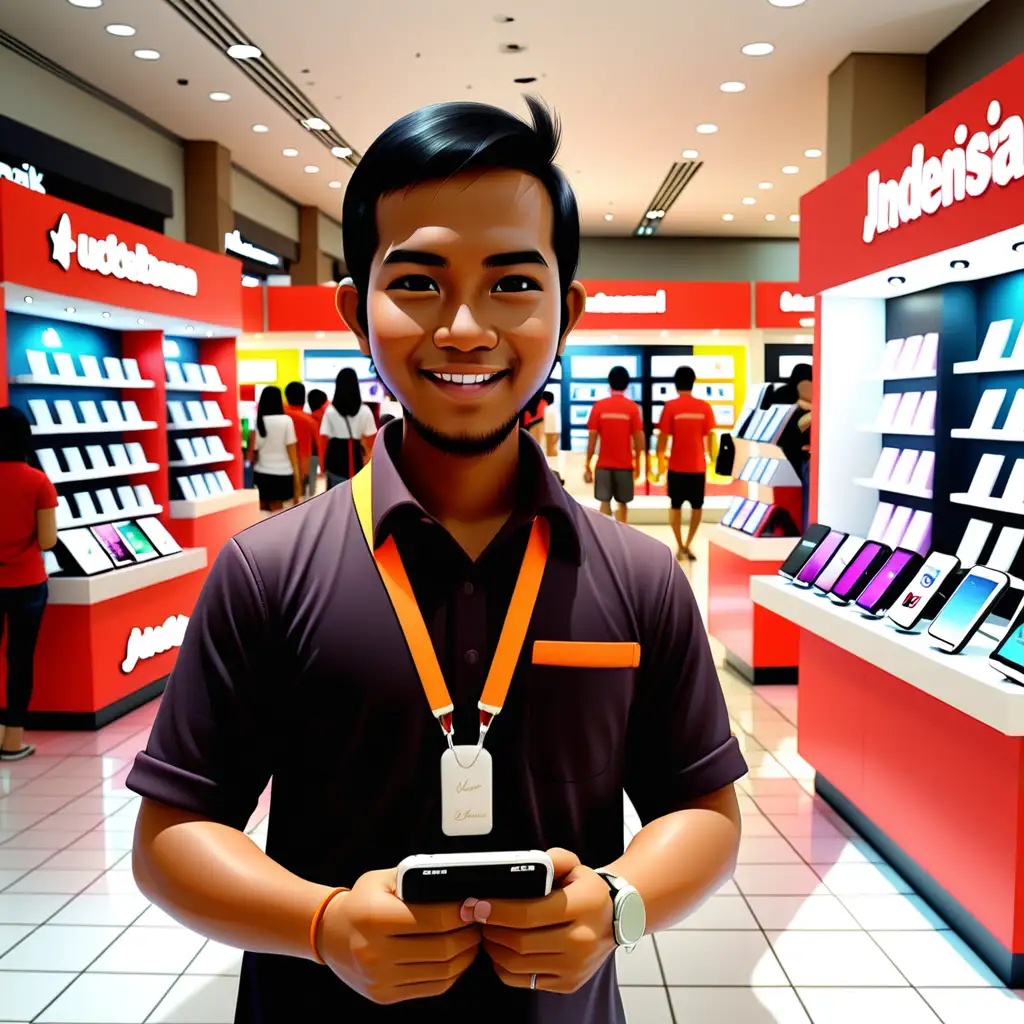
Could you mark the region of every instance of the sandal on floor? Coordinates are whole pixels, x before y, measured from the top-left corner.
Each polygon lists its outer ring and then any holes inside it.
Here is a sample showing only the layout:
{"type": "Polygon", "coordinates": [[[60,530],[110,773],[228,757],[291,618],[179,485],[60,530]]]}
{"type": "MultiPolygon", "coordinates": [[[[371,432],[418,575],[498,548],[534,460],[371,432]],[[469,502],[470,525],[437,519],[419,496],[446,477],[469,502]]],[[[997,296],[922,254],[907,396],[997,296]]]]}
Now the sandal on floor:
{"type": "Polygon", "coordinates": [[[16,761],[26,758],[35,753],[36,749],[33,745],[24,745],[19,750],[11,751],[0,749],[0,760],[9,761],[16,761]]]}

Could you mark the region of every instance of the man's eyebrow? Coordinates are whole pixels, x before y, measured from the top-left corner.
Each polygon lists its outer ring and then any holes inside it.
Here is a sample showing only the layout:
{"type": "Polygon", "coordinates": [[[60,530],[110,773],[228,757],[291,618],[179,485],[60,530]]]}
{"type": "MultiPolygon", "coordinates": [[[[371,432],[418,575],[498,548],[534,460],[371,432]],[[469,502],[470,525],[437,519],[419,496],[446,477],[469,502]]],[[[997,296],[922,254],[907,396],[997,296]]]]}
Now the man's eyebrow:
{"type": "Polygon", "coordinates": [[[425,251],[405,249],[394,249],[384,258],[383,265],[399,263],[408,263],[434,267],[444,268],[448,266],[448,261],[443,257],[437,254],[425,251]]]}
{"type": "Polygon", "coordinates": [[[525,250],[495,254],[487,257],[482,261],[485,268],[497,268],[523,264],[535,264],[547,267],[547,262],[538,250],[525,250]]]}

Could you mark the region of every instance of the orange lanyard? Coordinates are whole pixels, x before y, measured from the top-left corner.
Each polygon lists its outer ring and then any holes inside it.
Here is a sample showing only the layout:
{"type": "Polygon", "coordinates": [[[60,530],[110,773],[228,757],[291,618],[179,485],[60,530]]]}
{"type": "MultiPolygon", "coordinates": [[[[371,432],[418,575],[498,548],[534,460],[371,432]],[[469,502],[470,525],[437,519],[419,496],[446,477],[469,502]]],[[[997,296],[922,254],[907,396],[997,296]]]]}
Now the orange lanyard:
{"type": "MultiPolygon", "coordinates": [[[[451,743],[453,704],[431,639],[393,536],[389,535],[379,547],[374,546],[372,509],[371,460],[352,480],[352,492],[356,513],[365,539],[392,605],[432,712],[451,743]]],[[[478,706],[480,710],[481,740],[494,717],[502,710],[528,629],[547,561],[550,538],[550,524],[539,515],[534,521],[512,598],[478,706]]]]}

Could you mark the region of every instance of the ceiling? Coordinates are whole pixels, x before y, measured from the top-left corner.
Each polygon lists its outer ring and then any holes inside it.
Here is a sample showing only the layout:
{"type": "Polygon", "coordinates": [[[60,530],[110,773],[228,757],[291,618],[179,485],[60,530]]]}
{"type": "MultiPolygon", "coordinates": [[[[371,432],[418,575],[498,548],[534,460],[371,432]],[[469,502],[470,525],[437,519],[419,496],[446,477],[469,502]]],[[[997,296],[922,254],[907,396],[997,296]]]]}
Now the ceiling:
{"type": "MultiPolygon", "coordinates": [[[[669,170],[685,149],[698,149],[703,166],[659,226],[659,234],[796,237],[799,196],[823,180],[825,158],[805,158],[806,149],[826,149],[827,76],[851,51],[925,53],[985,3],[977,0],[814,0],[783,10],[764,0],[628,0],[402,0],[324,3],[317,0],[187,0],[191,6],[225,13],[359,155],[392,120],[424,104],[454,99],[489,102],[523,113],[522,92],[535,92],[556,108],[564,125],[560,161],[579,197],[585,234],[626,236],[634,230],[669,170]],[[776,49],[767,57],[745,57],[742,45],[770,41],[776,49]],[[727,95],[718,88],[726,80],[746,83],[746,91],[727,95]],[[715,135],[698,135],[694,128],[707,121],[720,127],[715,135]],[[512,79],[534,75],[538,82],[521,86],[512,79]],[[797,174],[781,174],[787,164],[800,168],[797,174]],[[501,52],[511,42],[522,51],[501,52]]],[[[99,9],[83,9],[63,0],[2,0],[0,28],[184,138],[218,140],[230,150],[235,163],[295,200],[340,218],[342,188],[352,168],[257,87],[235,61],[196,32],[169,0],[105,0],[99,9]],[[110,23],[127,23],[138,31],[129,39],[106,33],[110,23]],[[135,59],[138,48],[157,49],[160,60],[135,59]],[[207,98],[214,91],[231,94],[225,103],[207,98]],[[283,157],[285,147],[299,150],[298,157],[283,157]],[[257,135],[251,125],[265,124],[269,131],[257,135]]]]}

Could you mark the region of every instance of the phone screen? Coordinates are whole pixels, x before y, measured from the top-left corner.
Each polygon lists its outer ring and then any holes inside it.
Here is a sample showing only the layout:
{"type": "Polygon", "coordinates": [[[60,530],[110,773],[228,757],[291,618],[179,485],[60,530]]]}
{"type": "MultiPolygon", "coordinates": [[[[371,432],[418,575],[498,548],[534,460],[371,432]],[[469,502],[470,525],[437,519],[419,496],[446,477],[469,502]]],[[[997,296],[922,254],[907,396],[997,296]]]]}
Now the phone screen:
{"type": "Polygon", "coordinates": [[[799,582],[809,585],[813,583],[842,544],[845,539],[846,535],[839,531],[833,530],[813,553],[799,573],[796,578],[799,582]]]}
{"type": "Polygon", "coordinates": [[[879,604],[896,577],[901,573],[914,557],[913,553],[905,550],[897,550],[868,584],[857,600],[857,605],[864,610],[873,611],[879,604]]]}
{"type": "Polygon", "coordinates": [[[1024,617],[1020,617],[993,653],[993,658],[1005,661],[1018,668],[1024,669],[1024,617]]]}
{"type": "Polygon", "coordinates": [[[843,573],[831,591],[836,597],[845,598],[853,588],[868,568],[881,549],[881,545],[874,542],[867,542],[843,573]]]}
{"type": "Polygon", "coordinates": [[[739,497],[734,497],[728,509],[722,519],[722,525],[727,526],[731,526],[736,516],[746,499],[739,497]]]}
{"type": "Polygon", "coordinates": [[[756,507],[757,502],[747,499],[743,504],[731,525],[734,528],[741,531],[747,519],[756,507]]]}
{"type": "Polygon", "coordinates": [[[916,580],[908,587],[889,611],[889,618],[898,626],[905,629],[912,629],[923,614],[940,584],[957,565],[956,558],[938,553],[932,553],[926,560],[916,580]]]}
{"type": "Polygon", "coordinates": [[[807,530],[779,569],[779,574],[792,579],[806,563],[816,549],[830,533],[830,528],[819,524],[812,524],[807,530]]]}
{"type": "Polygon", "coordinates": [[[770,506],[765,503],[759,503],[745,523],[743,527],[743,531],[748,534],[753,535],[764,519],[768,511],[770,506]]]}
{"type": "Polygon", "coordinates": [[[92,532],[114,562],[116,567],[132,564],[136,561],[134,554],[122,537],[112,525],[104,524],[92,527],[92,532]]]}
{"type": "Polygon", "coordinates": [[[996,580],[969,573],[936,617],[929,631],[935,637],[955,646],[976,621],[985,608],[999,585],[996,580]]]}

